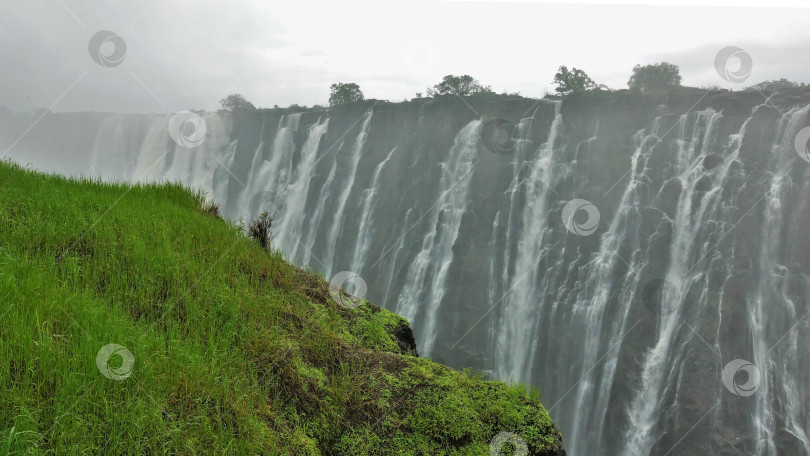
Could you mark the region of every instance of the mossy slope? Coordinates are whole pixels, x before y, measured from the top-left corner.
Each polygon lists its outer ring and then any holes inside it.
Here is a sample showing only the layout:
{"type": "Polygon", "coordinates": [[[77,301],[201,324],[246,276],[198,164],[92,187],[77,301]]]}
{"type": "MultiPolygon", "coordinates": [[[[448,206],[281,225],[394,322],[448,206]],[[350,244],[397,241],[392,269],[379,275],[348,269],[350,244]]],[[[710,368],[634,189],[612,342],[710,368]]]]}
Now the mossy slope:
{"type": "MultiPolygon", "coordinates": [[[[279,254],[267,254],[235,228],[203,209],[202,199],[175,185],[128,187],[42,175],[0,163],[0,454],[370,454],[489,455],[491,439],[500,432],[514,432],[526,441],[530,454],[562,455],[560,435],[536,397],[526,395],[523,387],[482,380],[415,356],[406,320],[366,303],[354,310],[334,303],[322,278],[288,264],[279,254]],[[103,376],[96,359],[101,347],[112,343],[127,347],[134,359],[134,367],[117,381],[103,376]]],[[[121,356],[112,356],[107,371],[120,374],[121,356]]]]}

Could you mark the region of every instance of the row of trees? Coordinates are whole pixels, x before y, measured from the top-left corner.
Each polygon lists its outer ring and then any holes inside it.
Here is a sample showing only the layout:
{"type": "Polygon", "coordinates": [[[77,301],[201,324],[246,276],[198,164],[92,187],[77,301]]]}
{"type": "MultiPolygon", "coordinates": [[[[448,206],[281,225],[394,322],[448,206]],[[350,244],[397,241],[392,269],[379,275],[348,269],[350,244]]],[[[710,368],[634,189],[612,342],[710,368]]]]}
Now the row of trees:
{"type": "MultiPolygon", "coordinates": [[[[641,93],[664,93],[680,87],[682,79],[677,65],[666,62],[644,65],[636,65],[628,82],[628,87],[631,91],[641,93]]],[[[445,75],[441,82],[427,89],[426,94],[433,97],[450,95],[467,96],[494,94],[490,86],[482,83],[470,75],[445,75]]],[[[560,95],[566,95],[593,91],[610,90],[606,85],[597,83],[582,70],[574,67],[560,66],[554,77],[555,91],[560,95]]],[[[365,100],[364,95],[357,83],[337,83],[330,86],[329,104],[333,107],[339,105],[365,100]]],[[[222,107],[227,110],[252,110],[256,107],[239,94],[232,94],[221,100],[222,107]]],[[[778,80],[771,80],[752,85],[748,89],[763,91],[773,91],[788,88],[799,87],[796,83],[783,78],[778,80]]],[[[417,98],[421,97],[422,93],[417,93],[417,98]]]]}
{"type": "Polygon", "coordinates": [[[803,83],[799,84],[795,82],[790,81],[784,78],[777,80],[767,80],[753,85],[747,88],[762,91],[774,91],[798,87],[803,87],[806,85],[803,83]]]}
{"type": "MultiPolygon", "coordinates": [[[[680,86],[681,80],[678,66],[667,62],[643,65],[636,65],[628,82],[628,86],[631,91],[647,93],[665,92],[680,86]]],[[[560,66],[553,81],[557,86],[555,90],[562,95],[586,92],[596,90],[608,90],[607,85],[595,83],[583,70],[576,68],[569,69],[565,66],[560,66]]]]}
{"type": "MultiPolygon", "coordinates": [[[[469,75],[463,75],[459,76],[451,75],[446,75],[441,82],[427,89],[427,96],[459,95],[463,96],[493,93],[490,86],[486,86],[482,84],[476,79],[469,75]]],[[[332,106],[364,100],[364,96],[357,83],[337,83],[330,86],[331,91],[329,100],[330,106],[332,106]]],[[[416,95],[421,98],[421,93],[416,95]]]]}
{"type": "Polygon", "coordinates": [[[490,86],[486,86],[482,84],[476,79],[469,75],[463,75],[459,76],[451,75],[446,75],[441,82],[427,89],[427,96],[455,95],[464,96],[494,93],[490,86]]]}
{"type": "MultiPolygon", "coordinates": [[[[329,100],[330,106],[334,106],[342,104],[350,103],[364,100],[364,96],[357,83],[338,83],[330,85],[331,91],[329,100]]],[[[219,101],[223,109],[228,111],[255,110],[255,106],[241,94],[230,94],[219,101]]],[[[296,108],[300,106],[291,104],[290,108],[296,108]]],[[[274,108],[278,108],[277,104],[274,108]]]]}

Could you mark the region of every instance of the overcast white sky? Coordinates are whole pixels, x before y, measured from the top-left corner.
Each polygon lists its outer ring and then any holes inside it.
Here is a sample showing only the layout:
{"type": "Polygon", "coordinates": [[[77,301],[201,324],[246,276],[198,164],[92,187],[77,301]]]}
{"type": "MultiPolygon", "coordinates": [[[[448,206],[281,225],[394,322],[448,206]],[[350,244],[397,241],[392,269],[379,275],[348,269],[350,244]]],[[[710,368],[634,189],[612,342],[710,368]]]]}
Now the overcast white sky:
{"type": "MultiPolygon", "coordinates": [[[[2,0],[0,7],[0,104],[17,111],[52,106],[54,111],[99,110],[122,112],[169,112],[192,108],[215,109],[221,96],[237,91],[261,107],[326,104],[331,82],[357,82],[367,97],[398,101],[423,91],[447,74],[471,74],[497,91],[519,91],[523,96],[542,97],[545,90],[554,91],[551,82],[559,64],[582,68],[596,81],[615,88],[625,88],[632,66],[664,60],[680,65],[684,85],[717,85],[735,89],[766,79],[783,77],[810,83],[810,9],[787,8],[802,2],[769,1],[781,7],[679,6],[642,5],[574,4],[487,1],[327,2],[240,0],[133,0],[109,2],[94,0],[2,0]],[[714,70],[714,56],[722,47],[738,46],[750,54],[754,63],[751,77],[741,85],[724,82],[714,70]],[[87,47],[91,37],[102,29],[117,33],[127,45],[125,58],[119,66],[106,68],[94,62],[87,47]]],[[[102,52],[109,52],[113,46],[108,42],[102,52]]]]}

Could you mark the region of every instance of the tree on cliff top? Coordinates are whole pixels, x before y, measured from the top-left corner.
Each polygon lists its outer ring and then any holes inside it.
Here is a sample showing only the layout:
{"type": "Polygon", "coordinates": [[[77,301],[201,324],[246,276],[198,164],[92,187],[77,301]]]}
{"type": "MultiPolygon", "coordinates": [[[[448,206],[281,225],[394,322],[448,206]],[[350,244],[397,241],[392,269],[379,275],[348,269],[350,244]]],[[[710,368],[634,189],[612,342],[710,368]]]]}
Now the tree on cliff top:
{"type": "Polygon", "coordinates": [[[255,106],[250,102],[246,100],[244,96],[240,94],[232,94],[220,100],[220,103],[224,109],[228,111],[243,110],[256,110],[255,106]]]}
{"type": "Polygon", "coordinates": [[[334,106],[347,103],[360,101],[364,100],[364,96],[358,85],[354,83],[337,83],[331,85],[331,92],[329,100],[330,106],[334,106]]]}
{"type": "Polygon", "coordinates": [[[478,80],[469,75],[463,75],[459,76],[451,75],[446,75],[440,83],[435,85],[431,88],[427,89],[427,96],[448,95],[458,95],[462,96],[479,94],[492,93],[491,87],[482,85],[478,80]]]}
{"type": "Polygon", "coordinates": [[[557,73],[555,75],[553,83],[557,84],[556,91],[562,95],[586,92],[592,90],[606,88],[606,86],[598,84],[594,81],[581,69],[573,68],[570,70],[565,66],[560,66],[557,73]]]}
{"type": "Polygon", "coordinates": [[[800,86],[796,82],[790,81],[784,78],[777,80],[766,80],[748,87],[748,89],[752,89],[762,91],[776,91],[782,89],[794,88],[800,86]]]}
{"type": "Polygon", "coordinates": [[[637,65],[633,68],[633,72],[628,82],[628,85],[631,91],[647,93],[656,92],[663,92],[675,87],[680,86],[681,79],[678,66],[667,62],[660,62],[660,63],[641,66],[637,65]]]}

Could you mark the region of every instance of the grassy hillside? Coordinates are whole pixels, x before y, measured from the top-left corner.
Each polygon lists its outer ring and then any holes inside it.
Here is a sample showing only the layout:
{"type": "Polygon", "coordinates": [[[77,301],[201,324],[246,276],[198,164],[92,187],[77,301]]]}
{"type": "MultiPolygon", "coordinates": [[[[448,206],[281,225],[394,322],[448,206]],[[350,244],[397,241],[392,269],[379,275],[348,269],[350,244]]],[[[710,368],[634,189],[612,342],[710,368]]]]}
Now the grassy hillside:
{"type": "MultiPolygon", "coordinates": [[[[410,354],[408,322],[393,314],[366,303],[354,310],[331,300],[327,284],[318,276],[290,265],[278,254],[268,254],[239,230],[205,209],[202,199],[175,185],[126,187],[42,175],[0,162],[0,454],[303,454],[427,454],[488,455],[492,438],[501,432],[513,432],[525,440],[530,454],[560,454],[560,435],[535,395],[526,395],[522,387],[482,380],[410,354]]],[[[513,447],[508,443],[503,454],[511,454],[513,447]]]]}

